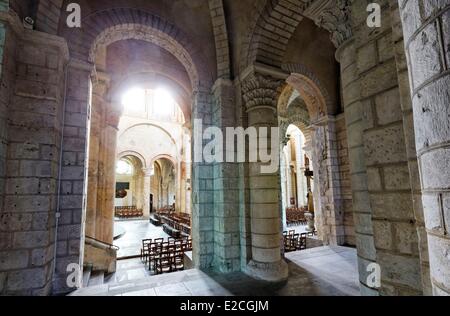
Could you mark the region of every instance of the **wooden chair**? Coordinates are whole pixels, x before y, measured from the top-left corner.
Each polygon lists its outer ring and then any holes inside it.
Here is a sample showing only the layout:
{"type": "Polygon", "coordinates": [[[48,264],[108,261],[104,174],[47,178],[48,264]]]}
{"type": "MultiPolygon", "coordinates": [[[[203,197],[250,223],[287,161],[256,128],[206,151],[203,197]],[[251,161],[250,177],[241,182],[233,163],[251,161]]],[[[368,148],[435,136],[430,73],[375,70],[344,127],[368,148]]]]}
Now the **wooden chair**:
{"type": "Polygon", "coordinates": [[[305,233],[301,233],[300,236],[297,246],[297,250],[303,250],[307,249],[307,234],[305,233]]]}
{"type": "Polygon", "coordinates": [[[175,246],[173,245],[167,245],[167,246],[155,259],[155,270],[156,274],[161,274],[171,272],[173,271],[173,266],[175,250],[175,246]]]}
{"type": "Polygon", "coordinates": [[[145,262],[146,264],[147,260],[148,251],[148,247],[147,245],[152,243],[152,239],[144,239],[142,240],[141,257],[141,261],[145,262]]]}
{"type": "Polygon", "coordinates": [[[173,254],[172,265],[172,271],[180,271],[184,270],[184,253],[182,250],[178,250],[176,248],[173,254]]]}
{"type": "Polygon", "coordinates": [[[148,251],[148,256],[147,254],[148,261],[147,259],[149,270],[154,271],[155,271],[155,266],[157,258],[159,258],[160,255],[162,251],[162,243],[156,243],[154,242],[147,245],[148,251]]]}

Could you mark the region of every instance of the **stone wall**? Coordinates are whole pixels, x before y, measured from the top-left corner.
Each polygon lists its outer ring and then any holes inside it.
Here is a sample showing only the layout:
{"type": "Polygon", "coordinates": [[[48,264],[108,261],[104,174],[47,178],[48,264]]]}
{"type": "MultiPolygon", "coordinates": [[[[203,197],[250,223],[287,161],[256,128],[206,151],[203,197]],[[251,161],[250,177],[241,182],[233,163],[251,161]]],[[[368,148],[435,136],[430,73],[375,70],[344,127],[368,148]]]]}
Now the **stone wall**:
{"type": "Polygon", "coordinates": [[[37,30],[51,34],[57,34],[58,32],[59,21],[63,2],[63,0],[40,0],[37,8],[36,19],[36,28],[37,30]]]}
{"type": "Polygon", "coordinates": [[[8,138],[5,197],[1,216],[2,246],[1,265],[0,270],[4,271],[3,294],[47,295],[51,292],[55,249],[55,226],[58,194],[59,158],[61,139],[61,122],[64,93],[64,67],[68,57],[66,44],[58,38],[43,33],[23,32],[18,21],[11,20],[5,37],[9,38],[4,52],[9,55],[4,61],[3,75],[7,75],[9,92],[8,117],[8,138]]]}
{"type": "Polygon", "coordinates": [[[347,245],[356,246],[353,212],[351,179],[349,158],[348,153],[348,147],[346,126],[345,117],[344,115],[339,115],[336,120],[336,138],[338,157],[337,157],[339,168],[339,176],[341,196],[343,216],[344,236],[344,243],[347,245]]]}
{"type": "Polygon", "coordinates": [[[450,162],[449,158],[450,150],[450,132],[449,113],[450,96],[449,92],[450,80],[449,70],[450,60],[450,1],[398,0],[400,8],[409,73],[414,121],[416,148],[419,164],[423,208],[426,227],[428,235],[429,258],[433,295],[450,295],[450,274],[448,253],[450,248],[450,240],[448,236],[449,214],[450,162]]]}
{"type": "Polygon", "coordinates": [[[39,1],[19,0],[10,0],[10,7],[14,12],[18,14],[18,16],[22,19],[25,17],[29,16],[33,18],[34,20],[37,7],[37,2],[39,1]],[[30,2],[34,2],[31,5],[30,2]]]}
{"type": "MultiPolygon", "coordinates": [[[[13,234],[2,220],[6,214],[4,207],[5,181],[7,170],[7,162],[8,128],[7,130],[8,122],[8,107],[10,100],[10,92],[14,84],[15,74],[15,52],[16,54],[15,36],[7,23],[2,21],[0,24],[0,41],[1,61],[0,68],[1,72],[0,91],[0,221],[0,271],[0,293],[5,293],[8,271],[17,267],[17,259],[12,261],[6,260],[6,257],[11,255],[10,251],[12,246],[12,240],[13,234]]],[[[1,11],[7,9],[8,1],[0,1],[1,11]]],[[[19,266],[26,266],[28,262],[28,252],[27,256],[19,266]]]]}
{"type": "Polygon", "coordinates": [[[399,91],[403,121],[403,130],[405,135],[406,153],[408,161],[409,176],[411,185],[416,229],[418,235],[419,251],[422,275],[423,295],[432,295],[431,285],[429,263],[428,246],[421,195],[422,196],[415,140],[415,133],[413,113],[407,62],[406,55],[404,47],[403,32],[398,4],[395,0],[390,2],[392,26],[392,41],[394,44],[394,51],[396,60],[399,91]]]}
{"type": "Polygon", "coordinates": [[[59,197],[60,215],[58,226],[56,267],[53,291],[54,294],[65,293],[73,289],[67,287],[66,279],[68,275],[67,266],[74,263],[82,266],[82,256],[84,244],[85,214],[87,170],[87,148],[90,122],[89,121],[91,105],[91,85],[90,77],[92,69],[90,65],[72,59],[68,67],[67,74],[67,84],[63,141],[61,169],[61,185],[63,189],[59,197]]]}
{"type": "Polygon", "coordinates": [[[377,263],[381,265],[382,279],[380,294],[385,295],[405,295],[422,293],[421,272],[418,243],[409,173],[398,78],[388,1],[381,1],[383,21],[381,28],[374,30],[367,27],[364,7],[364,3],[354,5],[355,40],[357,69],[359,79],[361,108],[363,119],[360,126],[363,140],[365,161],[367,169],[369,200],[372,210],[372,221],[377,263]]]}

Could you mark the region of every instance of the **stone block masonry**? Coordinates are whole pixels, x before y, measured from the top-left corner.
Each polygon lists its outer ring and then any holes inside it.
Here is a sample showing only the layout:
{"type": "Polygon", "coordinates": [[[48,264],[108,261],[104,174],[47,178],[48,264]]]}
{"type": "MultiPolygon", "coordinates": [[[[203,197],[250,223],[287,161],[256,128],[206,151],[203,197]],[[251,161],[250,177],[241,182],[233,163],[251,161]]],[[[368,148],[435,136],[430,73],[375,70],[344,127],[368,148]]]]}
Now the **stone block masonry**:
{"type": "Polygon", "coordinates": [[[63,1],[64,0],[39,0],[39,4],[37,9],[36,18],[36,28],[37,30],[51,34],[57,34],[58,30],[60,17],[63,1]]]}
{"type": "MultiPolygon", "coordinates": [[[[418,162],[416,148],[414,122],[406,56],[404,48],[403,29],[402,29],[400,12],[397,1],[391,1],[390,3],[392,26],[392,36],[393,48],[396,60],[397,68],[399,89],[398,94],[391,95],[389,99],[400,99],[401,107],[401,114],[399,108],[395,107],[394,115],[387,115],[389,117],[402,115],[403,121],[403,129],[405,137],[406,153],[408,164],[408,169],[404,166],[402,169],[394,170],[395,168],[385,170],[385,175],[386,187],[391,190],[398,188],[405,190],[410,186],[412,192],[415,222],[418,238],[418,247],[420,259],[423,291],[424,295],[432,295],[430,275],[428,246],[424,220],[418,162]]],[[[387,100],[387,104],[392,103],[387,100]]]]}
{"type": "Polygon", "coordinates": [[[449,253],[450,249],[450,240],[448,236],[449,211],[450,165],[450,94],[449,90],[450,82],[450,1],[398,0],[404,35],[404,43],[409,71],[410,87],[414,120],[416,146],[422,195],[423,212],[428,240],[429,260],[432,290],[434,295],[450,295],[449,253]]]}
{"type": "Polygon", "coordinates": [[[353,212],[351,179],[349,158],[348,151],[348,144],[346,127],[345,116],[343,115],[336,118],[336,141],[338,154],[339,176],[341,194],[342,212],[343,210],[344,241],[345,245],[356,245],[353,212]]]}
{"type": "Polygon", "coordinates": [[[59,172],[59,156],[62,126],[61,122],[64,90],[64,65],[67,61],[67,48],[64,41],[43,33],[35,34],[32,38],[21,31],[17,21],[10,20],[6,30],[6,46],[3,51],[2,80],[8,84],[2,86],[1,108],[8,111],[6,125],[9,133],[1,135],[7,142],[6,157],[2,155],[5,162],[6,177],[4,191],[4,199],[0,215],[0,229],[2,241],[0,247],[0,269],[3,275],[0,293],[11,295],[47,295],[51,292],[54,261],[56,206],[59,172]]]}
{"type": "Polygon", "coordinates": [[[66,269],[68,264],[74,263],[82,265],[82,257],[84,242],[85,217],[84,206],[86,204],[87,156],[89,125],[91,83],[90,78],[92,68],[90,64],[72,60],[67,69],[67,86],[64,128],[66,132],[70,128],[78,132],[64,133],[63,142],[60,180],[64,182],[65,190],[59,195],[60,215],[65,220],[58,223],[58,239],[56,243],[57,251],[56,265],[53,288],[53,294],[66,293],[72,289],[68,288],[66,283],[67,273],[66,269]],[[72,120],[72,116],[78,116],[79,120],[72,120]]]}
{"type": "Polygon", "coordinates": [[[357,71],[359,79],[362,120],[360,127],[362,134],[363,153],[367,170],[368,196],[372,211],[372,224],[376,261],[382,268],[380,295],[399,295],[422,294],[421,270],[418,246],[418,237],[416,232],[413,199],[409,177],[403,174],[408,169],[407,148],[403,126],[402,110],[399,95],[399,85],[397,77],[397,66],[393,48],[392,22],[390,18],[390,7],[388,1],[381,1],[383,21],[381,28],[375,30],[367,27],[365,16],[359,11],[360,15],[355,14],[354,19],[357,26],[354,30],[357,66],[357,71]]]}

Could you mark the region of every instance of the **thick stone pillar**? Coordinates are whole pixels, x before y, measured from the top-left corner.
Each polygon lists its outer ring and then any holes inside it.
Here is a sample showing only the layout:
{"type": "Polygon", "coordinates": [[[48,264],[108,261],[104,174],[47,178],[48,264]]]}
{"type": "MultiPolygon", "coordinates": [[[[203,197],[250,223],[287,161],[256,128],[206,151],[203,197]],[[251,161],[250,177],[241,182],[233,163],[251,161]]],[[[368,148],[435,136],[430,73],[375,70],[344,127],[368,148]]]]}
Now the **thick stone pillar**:
{"type": "MultiPolygon", "coordinates": [[[[214,168],[214,257],[214,266],[216,270],[224,272],[240,271],[240,266],[239,211],[239,198],[240,194],[238,186],[239,174],[238,164],[231,162],[224,161],[215,163],[214,168]]],[[[226,128],[235,126],[235,117],[234,88],[231,80],[219,79],[213,87],[214,104],[213,113],[213,124],[222,130],[223,135],[226,135],[226,128]]],[[[223,153],[225,159],[229,154],[234,156],[237,151],[236,147],[233,152],[228,152],[228,148],[224,148],[223,153]]]]}
{"type": "Polygon", "coordinates": [[[398,77],[399,91],[403,121],[403,129],[405,137],[406,151],[411,191],[412,191],[415,222],[418,237],[422,282],[423,294],[427,296],[432,295],[432,289],[430,275],[427,234],[423,210],[422,199],[422,193],[415,138],[414,119],[407,60],[403,35],[403,31],[399,7],[397,1],[390,1],[390,5],[392,25],[392,39],[395,46],[395,55],[398,77]]]}
{"type": "Polygon", "coordinates": [[[281,214],[282,226],[282,230],[285,231],[287,230],[287,225],[286,210],[289,204],[288,201],[287,186],[287,165],[285,153],[284,153],[283,149],[286,144],[286,142],[282,142],[280,145],[281,152],[280,153],[280,172],[281,194],[281,214]]]}
{"type": "MultiPolygon", "coordinates": [[[[273,173],[262,173],[261,167],[268,164],[262,164],[260,154],[257,161],[249,163],[248,178],[250,205],[251,237],[251,259],[246,268],[246,272],[253,277],[269,281],[279,281],[288,278],[288,267],[282,256],[280,205],[280,179],[279,170],[273,173]]],[[[276,148],[271,148],[271,140],[270,129],[278,126],[277,107],[278,92],[283,82],[281,78],[277,79],[268,75],[252,73],[245,78],[242,84],[243,95],[248,117],[248,126],[258,130],[259,148],[264,137],[259,129],[263,127],[269,128],[266,141],[268,150],[275,150],[279,156],[279,139],[277,134],[276,148]]]]}
{"type": "Polygon", "coordinates": [[[429,255],[433,295],[450,295],[450,260],[448,254],[450,250],[450,239],[448,233],[448,226],[450,222],[450,112],[450,74],[449,70],[450,66],[450,0],[435,1],[419,0],[401,0],[399,4],[403,26],[405,47],[407,55],[412,97],[416,145],[421,180],[423,208],[428,239],[429,255]]]}
{"type": "Polygon", "coordinates": [[[203,148],[208,142],[208,140],[203,140],[203,130],[212,125],[211,100],[211,96],[209,89],[201,88],[201,90],[194,92],[193,119],[201,120],[201,124],[194,124],[193,130],[192,151],[194,159],[192,166],[192,227],[193,249],[193,258],[195,266],[202,269],[207,269],[212,267],[214,252],[214,189],[213,182],[214,178],[213,171],[213,165],[204,161],[202,155],[203,148]]]}
{"type": "Polygon", "coordinates": [[[191,171],[192,165],[191,160],[191,124],[187,123],[183,128],[183,141],[184,151],[183,160],[181,163],[181,168],[184,172],[182,176],[183,176],[183,183],[181,189],[181,193],[183,197],[184,201],[184,207],[183,212],[188,213],[186,214],[191,214],[191,175],[192,169],[191,171]]]}
{"type": "Polygon", "coordinates": [[[356,58],[355,42],[351,39],[342,44],[336,52],[336,58],[340,62],[343,94],[343,103],[346,121],[348,142],[350,168],[352,187],[353,209],[353,213],[355,224],[355,233],[358,252],[358,260],[361,290],[364,295],[378,295],[377,289],[371,288],[367,285],[367,266],[377,261],[373,235],[372,213],[368,188],[367,170],[365,162],[363,138],[362,137],[362,126],[363,122],[362,111],[362,105],[359,99],[359,87],[356,58]]]}
{"type": "Polygon", "coordinates": [[[96,238],[107,243],[113,243],[114,212],[115,190],[116,161],[117,139],[118,125],[120,117],[120,112],[121,106],[117,103],[106,103],[105,124],[101,132],[100,158],[99,169],[98,192],[98,202],[96,216],[96,238]]]}
{"type": "Polygon", "coordinates": [[[315,184],[315,196],[318,196],[318,203],[315,208],[317,224],[319,235],[326,244],[339,245],[343,245],[345,241],[345,235],[343,219],[342,198],[341,199],[339,172],[336,138],[335,117],[329,116],[320,119],[312,125],[313,154],[315,167],[314,166],[315,184]]]}
{"type": "Polygon", "coordinates": [[[92,106],[90,116],[89,140],[88,157],[89,159],[88,168],[86,215],[85,235],[96,239],[96,216],[98,205],[98,200],[99,188],[98,184],[99,178],[99,161],[101,150],[101,133],[104,122],[104,118],[105,112],[103,99],[106,92],[106,82],[102,80],[103,81],[97,81],[93,87],[92,96],[92,106]]]}
{"type": "Polygon", "coordinates": [[[297,202],[299,207],[307,205],[306,195],[307,191],[306,177],[304,175],[305,170],[304,163],[303,142],[303,138],[300,134],[296,134],[296,152],[297,184],[297,192],[298,200],[297,202]]]}
{"type": "Polygon", "coordinates": [[[143,177],[143,214],[145,218],[149,218],[150,216],[150,204],[151,184],[151,180],[152,174],[151,176],[152,169],[150,168],[146,168],[148,169],[143,169],[144,176],[143,177]]]}

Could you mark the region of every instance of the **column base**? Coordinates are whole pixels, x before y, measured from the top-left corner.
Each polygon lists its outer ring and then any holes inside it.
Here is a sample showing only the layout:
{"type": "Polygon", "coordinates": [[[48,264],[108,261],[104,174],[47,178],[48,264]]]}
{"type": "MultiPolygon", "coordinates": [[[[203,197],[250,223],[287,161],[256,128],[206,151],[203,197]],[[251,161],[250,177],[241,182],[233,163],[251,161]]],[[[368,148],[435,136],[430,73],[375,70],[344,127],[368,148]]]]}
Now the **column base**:
{"type": "Polygon", "coordinates": [[[305,216],[307,220],[307,225],[306,231],[310,232],[314,232],[315,230],[315,221],[314,214],[312,213],[305,213],[305,216]]]}
{"type": "Polygon", "coordinates": [[[262,263],[251,260],[248,264],[244,272],[253,278],[269,282],[278,282],[287,281],[289,272],[288,269],[288,265],[283,259],[278,262],[274,263],[262,263]]]}

